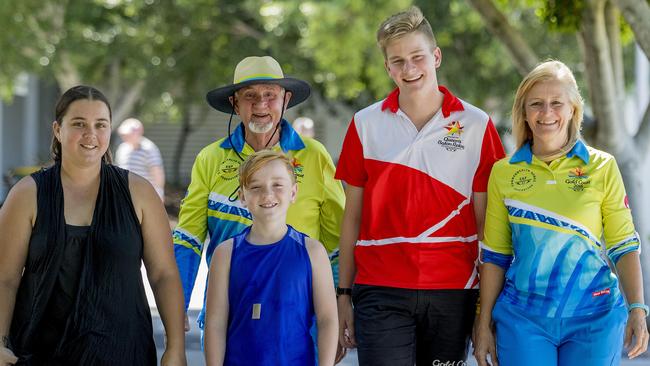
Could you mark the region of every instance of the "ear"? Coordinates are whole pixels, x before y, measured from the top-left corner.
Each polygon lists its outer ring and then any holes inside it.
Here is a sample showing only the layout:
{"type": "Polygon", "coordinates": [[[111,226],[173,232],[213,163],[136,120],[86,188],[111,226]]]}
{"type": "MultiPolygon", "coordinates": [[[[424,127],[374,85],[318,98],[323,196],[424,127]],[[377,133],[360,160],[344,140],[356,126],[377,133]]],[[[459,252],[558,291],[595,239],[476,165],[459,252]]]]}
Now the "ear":
{"type": "Polygon", "coordinates": [[[386,58],[384,61],[384,66],[387,73],[390,74],[390,71],[388,61],[386,58]]]}
{"type": "Polygon", "coordinates": [[[289,102],[290,101],[292,96],[292,92],[289,91],[285,91],[285,102],[284,109],[286,110],[288,106],[289,102]]]}
{"type": "Polygon", "coordinates": [[[236,114],[239,114],[239,109],[237,105],[236,100],[233,96],[230,96],[228,97],[229,101],[233,107],[234,110],[236,114]]]}
{"type": "Polygon", "coordinates": [[[243,207],[247,207],[246,204],[245,196],[244,192],[244,188],[242,187],[240,187],[238,193],[238,197],[240,202],[243,207]]]}
{"type": "Polygon", "coordinates": [[[440,67],[442,60],[442,53],[439,47],[436,47],[433,52],[434,60],[434,65],[436,69],[440,67]]]}
{"type": "Polygon", "coordinates": [[[297,183],[294,183],[291,189],[290,196],[290,202],[293,203],[294,203],[297,197],[297,193],[298,187],[297,183]]]}
{"type": "Polygon", "coordinates": [[[59,142],[61,141],[60,134],[60,125],[57,121],[53,121],[52,123],[52,127],[53,133],[55,137],[59,142]]]}

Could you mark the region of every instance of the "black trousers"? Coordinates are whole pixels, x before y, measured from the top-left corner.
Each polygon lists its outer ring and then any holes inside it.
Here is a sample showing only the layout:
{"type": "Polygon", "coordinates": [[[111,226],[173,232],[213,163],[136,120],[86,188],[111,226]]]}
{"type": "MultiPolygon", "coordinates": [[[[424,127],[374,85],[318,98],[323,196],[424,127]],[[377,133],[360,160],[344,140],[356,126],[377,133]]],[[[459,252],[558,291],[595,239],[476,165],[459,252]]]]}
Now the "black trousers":
{"type": "Polygon", "coordinates": [[[474,319],[478,290],[418,290],[362,285],[354,285],[353,292],[355,335],[358,347],[359,366],[430,366],[436,363],[466,361],[469,343],[474,319]]]}

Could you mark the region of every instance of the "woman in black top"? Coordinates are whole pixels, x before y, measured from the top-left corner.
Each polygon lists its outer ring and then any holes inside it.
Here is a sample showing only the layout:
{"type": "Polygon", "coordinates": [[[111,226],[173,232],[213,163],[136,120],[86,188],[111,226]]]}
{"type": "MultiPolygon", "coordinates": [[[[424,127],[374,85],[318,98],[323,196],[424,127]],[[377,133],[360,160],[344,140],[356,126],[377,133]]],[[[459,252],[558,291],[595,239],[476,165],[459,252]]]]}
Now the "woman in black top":
{"type": "Polygon", "coordinates": [[[156,352],[149,309],[140,272],[141,260],[145,264],[167,335],[166,350],[162,358],[162,366],[185,365],[183,321],[183,294],[173,252],[169,224],[161,202],[152,186],[144,179],[112,165],[108,150],[111,131],[111,112],[109,104],[101,92],[89,86],[77,86],[66,91],[57,104],[52,151],[55,162],[53,166],[23,179],[11,190],[0,212],[0,365],[156,365],[156,352]]]}

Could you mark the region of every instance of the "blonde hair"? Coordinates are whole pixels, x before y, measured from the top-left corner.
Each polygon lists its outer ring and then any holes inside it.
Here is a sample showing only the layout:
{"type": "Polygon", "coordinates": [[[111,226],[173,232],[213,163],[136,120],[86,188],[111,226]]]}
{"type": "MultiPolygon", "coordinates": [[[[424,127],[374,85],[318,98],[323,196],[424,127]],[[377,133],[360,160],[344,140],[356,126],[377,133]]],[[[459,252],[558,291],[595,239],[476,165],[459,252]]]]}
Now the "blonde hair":
{"type": "Polygon", "coordinates": [[[376,36],[378,44],[382,51],[385,59],[386,57],[386,47],[389,42],[414,32],[418,32],[424,35],[430,43],[432,52],[437,46],[436,41],[430,24],[417,6],[411,6],[408,10],[392,15],[381,24],[377,32],[376,36]]]}
{"type": "Polygon", "coordinates": [[[517,90],[512,109],[512,134],[515,140],[516,150],[532,138],[532,132],[526,121],[525,108],[525,100],[529,92],[537,83],[555,80],[562,82],[568,95],[571,104],[574,110],[569,126],[568,137],[568,141],[574,141],[579,138],[583,119],[583,108],[584,102],[582,98],[574,76],[570,69],[562,62],[555,60],[548,60],[537,65],[529,74],[524,77],[517,90]]]}
{"type": "Polygon", "coordinates": [[[239,184],[243,189],[249,186],[253,175],[263,167],[273,161],[277,160],[283,163],[287,170],[293,184],[297,183],[293,164],[290,158],[285,153],[269,150],[262,150],[256,152],[251,155],[243,162],[239,168],[239,184]]]}

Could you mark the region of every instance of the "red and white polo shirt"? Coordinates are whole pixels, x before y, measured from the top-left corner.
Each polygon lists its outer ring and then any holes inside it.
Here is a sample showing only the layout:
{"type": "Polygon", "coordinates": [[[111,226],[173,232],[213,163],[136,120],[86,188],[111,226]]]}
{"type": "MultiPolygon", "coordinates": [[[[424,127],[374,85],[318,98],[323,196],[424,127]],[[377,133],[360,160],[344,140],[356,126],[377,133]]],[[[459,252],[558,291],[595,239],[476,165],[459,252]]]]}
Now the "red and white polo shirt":
{"type": "Polygon", "coordinates": [[[347,131],[335,177],[364,190],[361,226],[355,249],[356,276],[355,283],[413,289],[466,289],[479,287],[476,263],[478,250],[476,225],[471,200],[472,192],[485,192],[492,164],[505,155],[499,136],[489,116],[481,110],[459,99],[441,85],[440,90],[444,96],[441,110],[419,131],[399,108],[399,89],[394,90],[387,98],[356,113],[347,131]]]}

